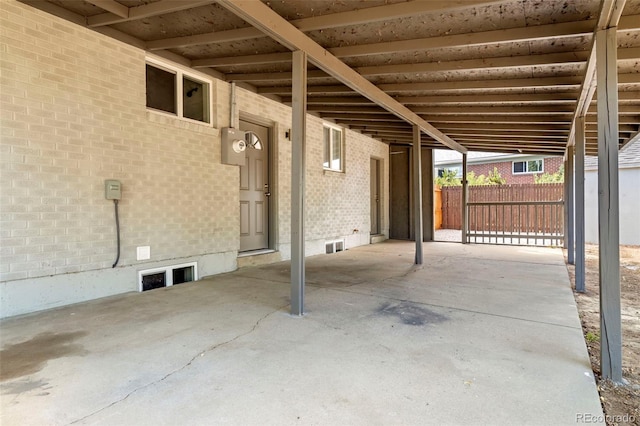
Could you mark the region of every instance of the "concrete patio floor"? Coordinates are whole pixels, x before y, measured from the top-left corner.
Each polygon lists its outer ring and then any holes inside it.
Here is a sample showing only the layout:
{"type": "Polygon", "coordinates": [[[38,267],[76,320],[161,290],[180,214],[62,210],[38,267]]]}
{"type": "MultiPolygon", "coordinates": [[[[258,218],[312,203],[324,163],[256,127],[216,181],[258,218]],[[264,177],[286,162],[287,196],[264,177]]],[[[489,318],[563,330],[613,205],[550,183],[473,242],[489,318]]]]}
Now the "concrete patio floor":
{"type": "Polygon", "coordinates": [[[559,249],[424,243],[425,263],[419,267],[413,266],[414,243],[391,241],[307,259],[306,316],[297,319],[288,315],[289,269],[288,262],[250,268],[171,288],[118,296],[1,321],[1,425],[34,424],[174,425],[235,424],[243,425],[430,424],[576,424],[579,415],[603,416],[562,254],[559,249]]]}

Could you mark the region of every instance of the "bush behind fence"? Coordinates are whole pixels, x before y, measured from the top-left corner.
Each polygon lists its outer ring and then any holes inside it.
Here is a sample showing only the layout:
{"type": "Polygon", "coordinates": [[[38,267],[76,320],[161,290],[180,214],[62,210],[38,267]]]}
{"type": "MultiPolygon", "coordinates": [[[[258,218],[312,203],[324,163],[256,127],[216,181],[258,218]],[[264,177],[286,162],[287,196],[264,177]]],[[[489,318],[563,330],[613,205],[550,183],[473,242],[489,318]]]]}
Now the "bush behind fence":
{"type": "MultiPolygon", "coordinates": [[[[469,229],[477,231],[490,231],[527,233],[531,232],[552,233],[562,232],[564,219],[561,206],[550,204],[548,205],[528,205],[470,206],[469,217],[469,229]]],[[[560,183],[549,184],[499,185],[468,186],[468,197],[470,202],[557,202],[563,200],[564,185],[560,183]]],[[[461,186],[442,187],[442,229],[461,229],[461,200],[462,190],[461,186]]]]}

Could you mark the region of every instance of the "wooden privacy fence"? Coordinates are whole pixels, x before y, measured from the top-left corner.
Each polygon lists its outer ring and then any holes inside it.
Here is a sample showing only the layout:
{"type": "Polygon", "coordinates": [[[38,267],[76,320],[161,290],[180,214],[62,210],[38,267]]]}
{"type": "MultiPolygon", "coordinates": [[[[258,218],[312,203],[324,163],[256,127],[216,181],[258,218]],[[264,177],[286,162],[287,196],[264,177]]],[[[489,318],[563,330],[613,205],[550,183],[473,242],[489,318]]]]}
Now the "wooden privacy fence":
{"type": "MultiPolygon", "coordinates": [[[[468,228],[467,241],[480,243],[560,245],[563,239],[563,207],[563,183],[554,184],[469,186],[468,217],[468,228]]],[[[461,229],[461,187],[443,187],[442,192],[442,228],[451,229],[461,229]]]]}

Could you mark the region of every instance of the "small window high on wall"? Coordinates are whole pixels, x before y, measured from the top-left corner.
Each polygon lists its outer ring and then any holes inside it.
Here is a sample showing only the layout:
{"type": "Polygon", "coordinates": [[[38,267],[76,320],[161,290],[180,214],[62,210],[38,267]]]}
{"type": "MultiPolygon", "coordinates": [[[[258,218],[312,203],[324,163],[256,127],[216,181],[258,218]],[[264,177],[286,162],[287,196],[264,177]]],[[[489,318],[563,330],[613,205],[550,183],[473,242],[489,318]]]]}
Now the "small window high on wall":
{"type": "Polygon", "coordinates": [[[342,131],[341,128],[325,125],[323,129],[323,147],[324,151],[323,160],[323,165],[324,169],[336,171],[343,171],[344,159],[342,131]]]}
{"type": "Polygon", "coordinates": [[[146,63],[146,104],[148,108],[172,114],[179,117],[211,124],[210,91],[210,83],[178,68],[173,68],[169,65],[154,62],[146,63]]]}
{"type": "Polygon", "coordinates": [[[513,174],[538,173],[543,172],[543,162],[542,158],[537,160],[533,160],[513,162],[513,174]]]}

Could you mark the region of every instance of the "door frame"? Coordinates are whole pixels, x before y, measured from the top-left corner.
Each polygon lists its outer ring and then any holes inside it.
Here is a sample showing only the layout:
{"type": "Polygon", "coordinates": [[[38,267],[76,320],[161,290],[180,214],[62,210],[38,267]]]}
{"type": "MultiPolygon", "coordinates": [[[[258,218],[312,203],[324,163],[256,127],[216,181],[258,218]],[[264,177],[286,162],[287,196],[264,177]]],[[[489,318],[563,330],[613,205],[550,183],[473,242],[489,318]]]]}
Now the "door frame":
{"type": "MultiPolygon", "coordinates": [[[[378,194],[377,213],[376,211],[377,222],[376,226],[377,230],[377,235],[383,234],[383,210],[384,200],[383,196],[384,194],[383,187],[384,183],[383,176],[384,163],[384,159],[376,156],[370,156],[370,166],[373,160],[376,165],[377,171],[376,175],[377,179],[376,185],[378,194]]],[[[372,171],[370,167],[370,180],[372,176],[372,171]]]]}
{"type": "Polygon", "coordinates": [[[278,165],[278,143],[279,127],[277,122],[243,111],[239,111],[239,120],[246,121],[256,125],[267,127],[269,136],[268,147],[268,155],[267,162],[270,194],[268,206],[268,228],[269,234],[267,246],[269,250],[277,250],[279,242],[278,225],[278,165]]]}

